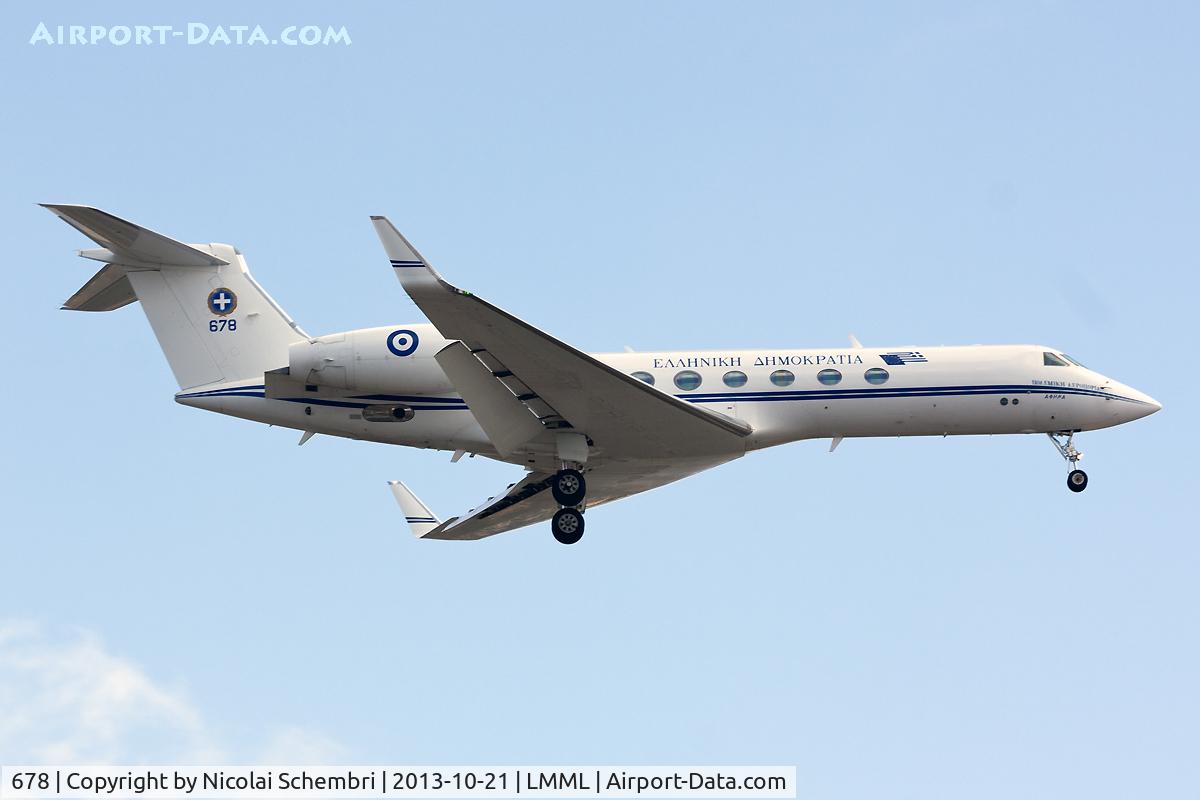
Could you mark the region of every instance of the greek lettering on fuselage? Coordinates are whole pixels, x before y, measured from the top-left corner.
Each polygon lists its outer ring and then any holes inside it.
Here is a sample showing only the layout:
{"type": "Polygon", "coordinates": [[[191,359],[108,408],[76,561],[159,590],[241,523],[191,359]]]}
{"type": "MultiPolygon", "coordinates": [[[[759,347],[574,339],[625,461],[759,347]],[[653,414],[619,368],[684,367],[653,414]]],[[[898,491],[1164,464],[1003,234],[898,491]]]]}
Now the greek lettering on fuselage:
{"type": "Polygon", "coordinates": [[[1042,386],[1067,388],[1082,389],[1097,391],[1104,391],[1105,387],[1094,384],[1053,380],[1035,379],[1031,381],[1033,385],[1042,386]]]}
{"type": "MultiPolygon", "coordinates": [[[[832,353],[814,355],[800,354],[758,355],[753,357],[752,366],[813,366],[852,365],[864,363],[861,355],[857,354],[832,353]]],[[[710,356],[706,357],[690,356],[674,358],[653,358],[652,369],[671,369],[713,367],[743,367],[743,356],[710,356]]],[[[746,357],[745,361],[749,362],[751,357],[746,357]]]]}

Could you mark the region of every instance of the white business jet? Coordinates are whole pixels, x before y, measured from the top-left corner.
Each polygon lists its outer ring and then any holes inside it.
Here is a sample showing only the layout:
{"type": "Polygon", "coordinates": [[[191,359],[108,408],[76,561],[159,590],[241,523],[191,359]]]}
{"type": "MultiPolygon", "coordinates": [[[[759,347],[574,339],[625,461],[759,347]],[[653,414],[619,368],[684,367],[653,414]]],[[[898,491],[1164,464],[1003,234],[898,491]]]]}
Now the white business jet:
{"type": "Polygon", "coordinates": [[[1036,345],[867,348],[852,337],[847,347],[586,354],[444,280],[384,216],[371,218],[400,284],[431,322],[362,329],[318,337],[307,335],[253,279],[239,250],[227,244],[183,244],[94,208],[74,205],[44,206],[101,246],[78,254],[106,265],[63,305],[68,310],[109,311],[139,300],[180,387],[177,403],[301,431],[301,445],[316,433],[385,443],[485,456],[525,467],[524,477],[470,511],[442,521],[401,481],[391,488],[415,535],[425,539],[475,540],[551,518],[556,540],[574,544],[583,534],[585,509],[658,487],[761,449],[803,439],[829,438],[831,452],[846,437],[1046,433],[1068,465],[1067,486],[1076,493],[1088,486],[1073,434],[1137,420],[1162,408],[1153,398],[1090,369],[1055,348],[1036,345]]]}

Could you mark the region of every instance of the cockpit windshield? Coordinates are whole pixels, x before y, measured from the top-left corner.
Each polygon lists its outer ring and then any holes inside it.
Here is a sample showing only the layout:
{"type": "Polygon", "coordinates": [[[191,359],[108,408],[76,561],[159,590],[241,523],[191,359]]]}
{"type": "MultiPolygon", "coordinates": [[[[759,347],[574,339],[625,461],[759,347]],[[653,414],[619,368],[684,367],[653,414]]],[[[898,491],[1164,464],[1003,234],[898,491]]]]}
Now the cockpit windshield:
{"type": "Polygon", "coordinates": [[[1043,362],[1045,366],[1068,366],[1068,362],[1061,357],[1051,352],[1043,352],[1043,362]]]}
{"type": "Polygon", "coordinates": [[[1070,362],[1070,363],[1080,367],[1087,368],[1075,359],[1070,356],[1066,354],[1058,354],[1063,358],[1070,362]]]}

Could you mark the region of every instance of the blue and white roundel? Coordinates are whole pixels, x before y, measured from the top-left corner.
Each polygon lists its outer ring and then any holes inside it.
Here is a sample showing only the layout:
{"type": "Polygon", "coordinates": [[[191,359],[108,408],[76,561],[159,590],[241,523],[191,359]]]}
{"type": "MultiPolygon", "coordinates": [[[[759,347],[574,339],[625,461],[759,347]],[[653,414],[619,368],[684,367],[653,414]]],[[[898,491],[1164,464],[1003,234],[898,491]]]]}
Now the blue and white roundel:
{"type": "Polygon", "coordinates": [[[235,293],[229,289],[222,287],[212,291],[208,297],[207,303],[210,310],[214,315],[225,316],[233,313],[237,306],[237,298],[235,293]]]}
{"type": "Polygon", "coordinates": [[[395,355],[401,357],[409,356],[417,349],[419,342],[418,336],[414,331],[406,329],[403,329],[392,332],[388,337],[387,344],[388,349],[395,355]]]}

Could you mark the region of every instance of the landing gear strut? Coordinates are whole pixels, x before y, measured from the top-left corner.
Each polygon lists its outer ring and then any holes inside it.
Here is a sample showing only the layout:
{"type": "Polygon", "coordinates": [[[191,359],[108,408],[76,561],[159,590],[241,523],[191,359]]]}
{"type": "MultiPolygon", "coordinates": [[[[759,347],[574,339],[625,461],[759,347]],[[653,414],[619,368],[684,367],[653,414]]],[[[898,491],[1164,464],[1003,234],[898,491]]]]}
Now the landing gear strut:
{"type": "Polygon", "coordinates": [[[573,544],[579,541],[584,531],[583,504],[586,496],[586,481],[581,471],[564,465],[551,480],[550,487],[555,501],[562,507],[552,517],[552,529],[555,539],[562,544],[573,544]]]}
{"type": "Polygon", "coordinates": [[[1073,492],[1078,493],[1083,491],[1088,486],[1088,476],[1083,470],[1076,468],[1076,464],[1082,459],[1083,454],[1076,449],[1073,444],[1073,431],[1060,431],[1047,434],[1060,454],[1068,463],[1071,469],[1067,477],[1067,486],[1073,492]]]}

